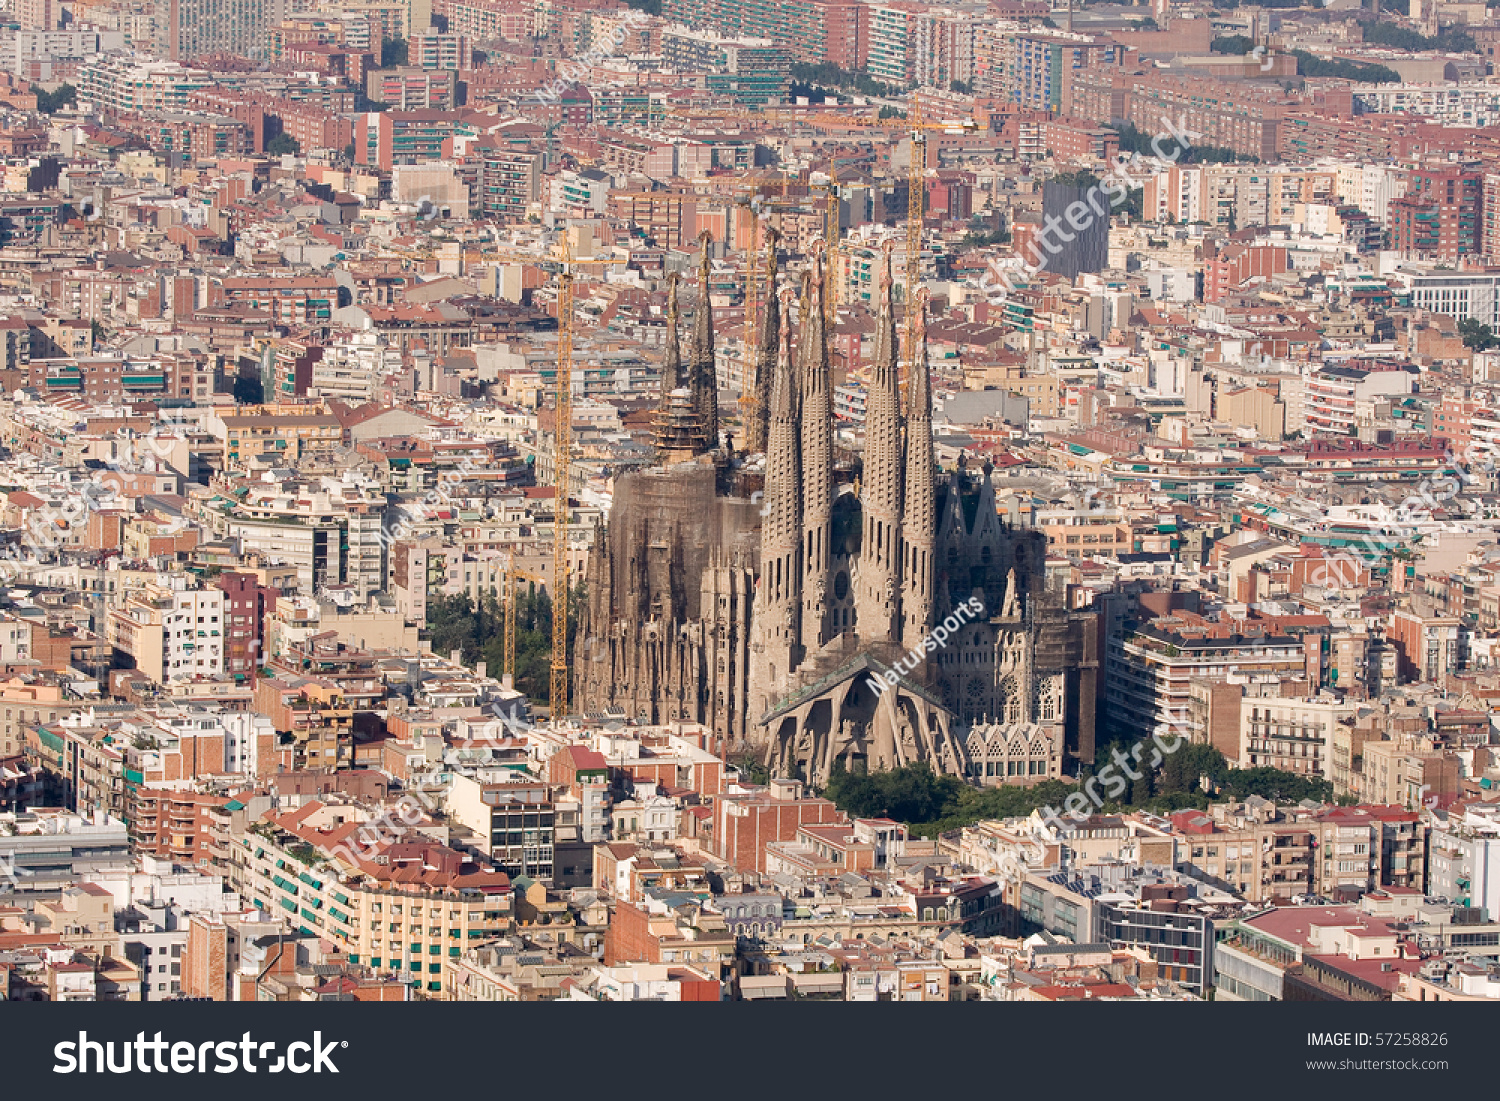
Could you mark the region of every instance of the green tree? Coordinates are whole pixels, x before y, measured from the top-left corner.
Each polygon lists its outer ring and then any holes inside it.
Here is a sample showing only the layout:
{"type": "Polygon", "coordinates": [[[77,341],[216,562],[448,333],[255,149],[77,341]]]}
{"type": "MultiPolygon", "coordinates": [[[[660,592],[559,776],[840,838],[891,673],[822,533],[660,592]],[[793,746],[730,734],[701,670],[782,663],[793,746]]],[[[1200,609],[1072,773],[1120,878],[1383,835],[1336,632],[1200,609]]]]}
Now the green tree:
{"type": "Polygon", "coordinates": [[[265,149],[268,154],[279,157],[286,155],[297,156],[300,152],[300,144],[292,137],[283,131],[266,143],[265,149]]]}
{"type": "Polygon", "coordinates": [[[70,84],[64,83],[50,93],[40,88],[35,88],[37,99],[37,109],[40,113],[51,114],[76,104],[77,96],[75,87],[70,84]]]}
{"type": "Polygon", "coordinates": [[[1223,55],[1234,56],[1241,56],[1249,53],[1254,49],[1255,43],[1250,37],[1241,34],[1213,39],[1210,46],[1211,52],[1223,55]]]}
{"type": "Polygon", "coordinates": [[[1457,328],[1465,346],[1476,352],[1481,352],[1500,344],[1500,337],[1497,337],[1490,325],[1481,323],[1476,318],[1466,317],[1458,322],[1457,328]]]}
{"type": "Polygon", "coordinates": [[[408,65],[408,42],[404,39],[396,38],[382,41],[381,50],[381,69],[387,69],[408,65]]]}
{"type": "Polygon", "coordinates": [[[1292,50],[1292,54],[1297,59],[1299,76],[1308,77],[1329,77],[1365,83],[1399,83],[1401,79],[1399,73],[1385,66],[1372,64],[1362,64],[1343,59],[1323,59],[1301,50],[1292,50]]]}
{"type": "Polygon", "coordinates": [[[845,70],[830,62],[811,63],[793,62],[789,67],[789,76],[794,83],[825,88],[835,88],[865,96],[886,96],[898,94],[905,90],[903,87],[881,82],[866,72],[845,70]]]}

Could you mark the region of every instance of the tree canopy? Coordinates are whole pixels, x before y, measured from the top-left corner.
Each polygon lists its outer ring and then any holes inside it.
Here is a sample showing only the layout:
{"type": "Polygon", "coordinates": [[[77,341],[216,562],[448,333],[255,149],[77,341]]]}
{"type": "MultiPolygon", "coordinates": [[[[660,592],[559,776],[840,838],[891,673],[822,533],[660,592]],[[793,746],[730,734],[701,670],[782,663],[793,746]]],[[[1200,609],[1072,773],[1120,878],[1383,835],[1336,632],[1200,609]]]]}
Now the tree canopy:
{"type": "MultiPolygon", "coordinates": [[[[837,764],[822,794],[853,817],[888,817],[906,823],[916,836],[932,837],[983,820],[1026,816],[1048,806],[1062,812],[1068,796],[1083,789],[1076,783],[1052,780],[1027,787],[1010,785],[979,788],[952,776],[938,775],[924,762],[875,773],[849,773],[837,764]]],[[[1333,802],[1330,782],[1266,767],[1231,769],[1221,752],[1209,745],[1182,744],[1153,770],[1133,765],[1132,770],[1142,774],[1116,799],[1106,799],[1098,809],[1106,813],[1138,808],[1164,814],[1187,808],[1203,809],[1216,801],[1239,801],[1254,795],[1286,804],[1306,800],[1333,802]]],[[[1099,770],[1114,760],[1115,748],[1131,763],[1131,746],[1106,746],[1095,759],[1099,770]]],[[[1104,786],[1095,784],[1095,791],[1102,795],[1104,786]]]]}

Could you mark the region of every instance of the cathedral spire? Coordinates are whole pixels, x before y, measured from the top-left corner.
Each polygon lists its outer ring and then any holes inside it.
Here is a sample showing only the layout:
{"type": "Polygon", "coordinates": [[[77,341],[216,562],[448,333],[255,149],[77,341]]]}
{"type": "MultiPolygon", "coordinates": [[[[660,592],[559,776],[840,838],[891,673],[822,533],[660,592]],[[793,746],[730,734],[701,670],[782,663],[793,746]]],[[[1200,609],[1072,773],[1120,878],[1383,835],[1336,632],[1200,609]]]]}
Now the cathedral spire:
{"type": "Polygon", "coordinates": [[[669,463],[689,460],[709,448],[708,438],[702,415],[694,403],[694,386],[690,378],[685,378],[681,362],[678,334],[679,314],[677,294],[678,276],[674,273],[668,277],[667,332],[659,405],[654,424],[655,440],[662,462],[669,463]]]}
{"type": "Polygon", "coordinates": [[[713,236],[705,230],[700,237],[701,247],[698,276],[698,302],[690,356],[689,375],[694,407],[701,419],[706,435],[707,448],[711,451],[719,447],[718,392],[710,294],[710,273],[709,244],[713,236]]]}
{"type": "Polygon", "coordinates": [[[767,439],[764,519],[762,525],[762,556],[779,554],[784,547],[795,548],[800,545],[802,534],[802,478],[798,383],[792,360],[790,326],[786,326],[781,336],[777,357],[774,364],[767,439]]]}
{"type": "Polygon", "coordinates": [[[828,590],[830,585],[831,523],[833,496],[832,407],[829,357],[824,328],[822,302],[823,273],[821,248],[814,252],[812,268],[803,272],[800,341],[802,388],[801,431],[804,497],[805,582],[803,588],[802,643],[810,652],[819,649],[829,638],[828,590]]]}
{"type": "Polygon", "coordinates": [[[682,386],[680,346],[678,333],[679,319],[678,295],[679,275],[674,272],[667,277],[668,294],[666,312],[666,335],[665,352],[662,376],[661,403],[665,410],[667,398],[673,391],[682,386]]]}
{"type": "Polygon", "coordinates": [[[782,322],[778,299],[777,284],[778,277],[776,244],[779,236],[769,225],[764,231],[766,236],[766,268],[763,317],[761,323],[754,375],[754,396],[746,426],[745,450],[749,453],[764,451],[767,446],[768,417],[776,368],[782,322]]]}
{"type": "Polygon", "coordinates": [[[915,351],[908,382],[909,409],[905,445],[905,492],[902,529],[905,572],[902,583],[903,645],[916,647],[930,629],[933,609],[934,555],[936,528],[936,469],[932,428],[932,397],[926,333],[927,292],[924,287],[917,295],[915,326],[915,351]]]}
{"type": "Polygon", "coordinates": [[[856,591],[856,624],[862,639],[893,639],[899,631],[897,613],[901,568],[902,456],[902,432],[898,370],[898,347],[892,298],[891,243],[887,242],[883,252],[875,356],[866,398],[865,437],[861,502],[862,536],[856,591]]]}
{"type": "MultiPolygon", "coordinates": [[[[751,617],[752,647],[769,676],[752,684],[749,708],[757,718],[773,706],[783,683],[779,678],[789,677],[802,658],[801,631],[804,575],[799,380],[792,357],[790,325],[783,326],[775,365],[767,428],[766,475],[762,513],[760,568],[751,617]]],[[[792,290],[786,290],[788,314],[791,308],[792,290]]]]}

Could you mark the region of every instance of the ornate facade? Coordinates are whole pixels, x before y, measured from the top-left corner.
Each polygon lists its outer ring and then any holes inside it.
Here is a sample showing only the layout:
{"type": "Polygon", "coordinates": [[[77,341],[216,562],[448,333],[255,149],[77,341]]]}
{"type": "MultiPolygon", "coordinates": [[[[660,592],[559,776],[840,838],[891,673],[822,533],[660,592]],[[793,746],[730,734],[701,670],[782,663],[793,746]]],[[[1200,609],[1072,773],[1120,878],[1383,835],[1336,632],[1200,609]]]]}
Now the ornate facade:
{"type": "Polygon", "coordinates": [[[774,772],[822,784],[836,764],[877,769],[925,760],[941,771],[984,778],[989,745],[1011,728],[1033,746],[1039,737],[1091,762],[1096,665],[1092,617],[1070,614],[1045,586],[1045,535],[1008,528],[998,517],[989,467],[940,472],[935,463],[925,333],[919,314],[917,351],[902,401],[888,251],[867,401],[862,476],[851,486],[835,478],[830,372],[818,260],[802,279],[800,302],[784,291],[780,310],[768,309],[747,439],[764,443],[764,455],[735,458],[722,447],[703,392],[714,384],[704,272],[687,380],[677,379],[673,329],[658,421],[662,466],[617,478],[614,508],[590,558],[579,688],[581,708],[655,722],[684,718],[712,725],[726,750],[753,746],[774,772]],[[754,504],[744,487],[758,466],[764,469],[763,495],[754,504]]]}

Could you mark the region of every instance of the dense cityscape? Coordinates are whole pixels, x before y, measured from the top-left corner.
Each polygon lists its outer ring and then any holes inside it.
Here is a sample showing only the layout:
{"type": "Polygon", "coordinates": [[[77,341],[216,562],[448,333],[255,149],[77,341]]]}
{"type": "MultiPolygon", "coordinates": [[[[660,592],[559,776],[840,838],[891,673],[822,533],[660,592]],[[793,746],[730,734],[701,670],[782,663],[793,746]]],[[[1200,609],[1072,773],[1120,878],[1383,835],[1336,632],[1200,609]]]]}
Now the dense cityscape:
{"type": "Polygon", "coordinates": [[[1031,0],[628,0],[11,0],[0,40],[0,1000],[29,1002],[330,1001],[1486,1002],[1500,999],[1500,77],[1500,17],[1468,0],[1112,4],[1031,0]]]}

